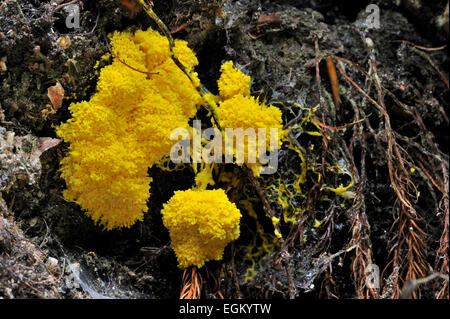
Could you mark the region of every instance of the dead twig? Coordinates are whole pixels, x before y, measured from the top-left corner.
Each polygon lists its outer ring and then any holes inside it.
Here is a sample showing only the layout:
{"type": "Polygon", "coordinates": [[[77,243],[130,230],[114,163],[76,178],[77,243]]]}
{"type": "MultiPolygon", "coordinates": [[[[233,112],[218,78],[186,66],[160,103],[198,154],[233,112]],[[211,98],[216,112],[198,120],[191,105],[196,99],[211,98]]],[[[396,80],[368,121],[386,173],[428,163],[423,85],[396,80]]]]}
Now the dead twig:
{"type": "Polygon", "coordinates": [[[449,276],[436,272],[424,278],[416,279],[409,280],[409,281],[405,283],[404,287],[402,288],[402,292],[400,298],[401,299],[409,299],[414,293],[414,292],[420,285],[425,284],[437,278],[439,278],[443,280],[448,284],[449,278],[449,276]]]}
{"type": "Polygon", "coordinates": [[[439,51],[444,49],[448,45],[444,45],[439,47],[430,48],[417,45],[409,41],[405,40],[395,40],[395,42],[404,43],[412,46],[418,49],[426,51],[439,51]]]}
{"type": "Polygon", "coordinates": [[[200,299],[202,286],[202,279],[197,269],[194,265],[190,270],[186,268],[183,273],[182,282],[183,286],[180,295],[180,299],[200,299]]]}
{"type": "Polygon", "coordinates": [[[327,65],[327,69],[331,86],[334,102],[336,109],[339,109],[339,107],[341,103],[341,99],[339,93],[339,85],[335,67],[332,56],[328,56],[326,60],[327,65]]]}
{"type": "Polygon", "coordinates": [[[70,1],[66,3],[61,4],[57,6],[53,9],[51,13],[50,18],[53,18],[54,14],[63,8],[70,5],[77,3],[80,0],[74,0],[70,1]]]}
{"type": "MultiPolygon", "coordinates": [[[[113,57],[126,66],[134,71],[147,75],[147,78],[149,78],[150,74],[159,74],[157,73],[151,73],[146,71],[140,70],[128,64],[119,57],[112,49],[107,40],[106,41],[106,42],[108,49],[113,57]]],[[[105,37],[106,39],[106,36],[105,37]]]]}
{"type": "MultiPolygon", "coordinates": [[[[444,182],[445,192],[439,206],[439,210],[444,213],[443,221],[444,227],[440,239],[440,243],[439,248],[436,253],[435,264],[435,271],[437,271],[448,276],[449,272],[449,253],[448,255],[449,247],[449,192],[449,182],[448,171],[446,165],[442,162],[442,170],[444,174],[444,182]]],[[[442,285],[441,289],[437,292],[436,297],[438,299],[449,299],[449,282],[448,280],[442,285]]]]}
{"type": "MultiPolygon", "coordinates": [[[[406,169],[403,154],[407,152],[396,143],[395,132],[391,129],[389,114],[387,113],[383,98],[383,88],[378,78],[375,59],[371,54],[369,62],[371,70],[367,72],[355,64],[345,59],[340,58],[341,61],[348,63],[354,66],[373,82],[375,86],[378,98],[378,102],[373,99],[340,68],[337,68],[346,81],[356,88],[362,95],[380,111],[384,118],[384,133],[387,144],[387,157],[389,177],[391,184],[397,196],[397,200],[401,205],[399,217],[397,219],[399,230],[397,237],[397,243],[394,250],[393,269],[402,264],[400,255],[405,244],[409,247],[406,257],[407,261],[405,280],[420,277],[424,275],[426,271],[424,252],[425,243],[422,237],[426,235],[420,228],[417,223],[418,219],[417,214],[411,202],[411,198],[417,197],[417,191],[415,186],[409,178],[409,175],[406,169]]],[[[394,297],[400,295],[399,281],[395,285],[394,297]]]]}
{"type": "Polygon", "coordinates": [[[449,88],[449,82],[445,75],[443,74],[431,58],[428,54],[416,48],[418,47],[415,46],[411,48],[414,52],[421,56],[429,62],[430,64],[436,71],[448,88],[449,88]]]}
{"type": "Polygon", "coordinates": [[[234,243],[233,241],[231,248],[231,267],[232,275],[236,291],[236,298],[239,299],[241,298],[241,294],[239,282],[237,278],[237,274],[235,266],[235,250],[234,243]]]}

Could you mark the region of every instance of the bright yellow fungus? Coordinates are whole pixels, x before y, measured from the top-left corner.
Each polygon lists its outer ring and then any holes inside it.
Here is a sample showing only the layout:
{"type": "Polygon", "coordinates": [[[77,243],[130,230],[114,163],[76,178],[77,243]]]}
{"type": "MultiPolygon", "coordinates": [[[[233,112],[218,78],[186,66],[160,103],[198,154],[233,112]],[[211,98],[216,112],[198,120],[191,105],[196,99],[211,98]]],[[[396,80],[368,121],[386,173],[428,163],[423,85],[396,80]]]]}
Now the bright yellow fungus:
{"type": "Polygon", "coordinates": [[[274,233],[275,234],[277,238],[281,238],[282,237],[281,233],[276,229],[278,228],[276,228],[280,220],[281,219],[274,216],[271,218],[272,222],[272,223],[274,227],[275,228],[274,233]]]}
{"type": "MultiPolygon", "coordinates": [[[[222,127],[235,129],[241,127],[243,131],[252,132],[247,129],[251,129],[255,136],[255,144],[251,144],[248,138],[245,138],[244,149],[244,162],[253,172],[254,176],[259,176],[262,165],[259,152],[259,143],[261,135],[266,144],[265,147],[266,152],[277,150],[281,147],[283,134],[281,111],[277,108],[273,106],[267,106],[263,103],[260,103],[257,98],[250,96],[237,95],[229,99],[225,100],[221,102],[218,111],[222,127]],[[256,162],[252,163],[248,160],[256,157],[256,162]],[[271,143],[272,132],[277,135],[272,137],[275,141],[271,143]],[[265,129],[265,139],[264,137],[260,129],[265,129]],[[276,129],[276,131],[271,131],[271,129],[276,129]]],[[[234,146],[233,153],[237,154],[236,143],[233,143],[234,146]]],[[[242,165],[242,163],[237,164],[242,165]]]]}
{"type": "MultiPolygon", "coordinates": [[[[220,97],[219,106],[217,110],[222,128],[238,129],[240,128],[245,132],[252,132],[247,129],[252,129],[255,135],[256,144],[253,145],[249,143],[249,139],[245,138],[244,149],[244,162],[253,172],[254,176],[259,176],[261,171],[262,165],[259,159],[259,145],[258,143],[261,133],[258,129],[265,129],[266,152],[280,149],[284,133],[282,123],[282,113],[278,108],[270,105],[268,107],[264,102],[260,103],[258,98],[250,96],[250,84],[251,78],[243,74],[241,71],[234,67],[232,61],[228,61],[223,64],[221,68],[222,73],[218,81],[220,97]],[[270,143],[271,137],[271,129],[276,129],[277,135],[274,143],[270,143]],[[256,157],[256,164],[248,160],[256,157]]],[[[236,148],[235,146],[232,153],[236,155],[236,148]]],[[[241,165],[244,163],[236,163],[241,165]]]]}
{"type": "MultiPolygon", "coordinates": [[[[276,107],[260,103],[257,98],[251,96],[247,97],[241,95],[237,95],[232,98],[222,101],[218,110],[222,126],[225,128],[244,128],[242,129],[253,128],[257,134],[258,132],[258,128],[265,128],[267,134],[266,138],[267,146],[270,146],[269,139],[270,128],[274,128],[278,129],[279,136],[282,135],[282,130],[281,111],[276,107]]],[[[279,140],[276,146],[278,147],[281,142],[279,140]]]]}
{"type": "Polygon", "coordinates": [[[226,61],[221,67],[221,75],[218,81],[218,85],[219,91],[220,96],[225,99],[229,99],[236,95],[250,96],[250,85],[251,77],[242,73],[239,69],[235,68],[232,61],[226,61]]]}
{"type": "MultiPolygon", "coordinates": [[[[202,103],[202,99],[189,79],[175,64],[170,57],[168,40],[157,32],[150,29],[146,31],[128,32],[115,32],[111,38],[112,51],[123,63],[117,59],[101,70],[96,92],[90,100],[72,104],[69,108],[73,117],[57,128],[57,134],[70,144],[68,156],[61,161],[61,176],[65,179],[67,187],[63,194],[66,199],[76,201],[92,219],[108,229],[130,226],[143,218],[143,213],[147,211],[150,178],[147,174],[148,167],[158,162],[164,155],[168,155],[173,144],[170,138],[171,131],[176,128],[189,128],[188,121],[196,112],[196,106],[202,103]],[[138,72],[132,68],[139,70],[148,74],[138,72]]],[[[193,69],[198,63],[196,56],[188,47],[186,41],[176,40],[175,45],[175,52],[180,60],[188,69],[195,82],[200,83],[193,69]]]]}
{"type": "Polygon", "coordinates": [[[222,260],[224,249],[228,243],[239,237],[239,225],[241,214],[234,203],[231,203],[225,193],[222,189],[212,190],[192,190],[176,191],[172,198],[165,204],[161,212],[163,217],[163,222],[165,226],[169,231],[171,240],[171,246],[177,257],[179,267],[183,269],[192,266],[202,267],[204,263],[210,260],[222,260]]]}

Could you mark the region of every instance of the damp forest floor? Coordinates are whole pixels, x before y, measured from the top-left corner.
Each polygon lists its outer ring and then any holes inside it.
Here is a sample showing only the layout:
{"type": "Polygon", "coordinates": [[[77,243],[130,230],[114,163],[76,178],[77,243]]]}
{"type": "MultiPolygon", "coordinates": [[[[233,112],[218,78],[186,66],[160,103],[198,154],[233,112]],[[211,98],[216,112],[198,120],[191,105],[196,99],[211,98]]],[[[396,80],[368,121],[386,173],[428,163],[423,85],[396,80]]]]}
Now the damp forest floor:
{"type": "MultiPolygon", "coordinates": [[[[449,110],[448,5],[448,1],[366,1],[298,0],[228,0],[164,1],[154,0],[154,10],[176,38],[187,40],[200,61],[197,71],[203,84],[213,93],[217,92],[216,80],[223,62],[230,59],[252,78],[252,94],[282,110],[284,124],[289,130],[289,137],[280,150],[277,174],[256,179],[237,167],[224,167],[226,172],[235,176],[239,181],[230,195],[242,212],[241,237],[227,247],[222,261],[210,262],[198,272],[203,277],[202,298],[279,298],[318,299],[369,298],[449,298],[448,271],[448,233],[449,227],[448,176],[449,110]],[[283,241],[277,242],[269,215],[280,218],[279,228],[283,241]],[[379,8],[379,28],[371,27],[374,10],[365,10],[370,3],[379,8]]],[[[68,201],[61,195],[66,185],[59,172],[59,162],[67,150],[67,144],[57,141],[54,127],[70,118],[68,107],[71,103],[90,99],[95,90],[100,68],[110,62],[101,59],[109,50],[107,35],[114,31],[145,29],[156,26],[137,5],[132,12],[118,0],[69,1],[79,7],[79,27],[70,29],[66,23],[68,13],[63,0],[0,0],[0,298],[179,298],[183,273],[170,246],[170,235],[163,225],[160,210],[175,191],[192,188],[194,174],[190,166],[171,172],[150,166],[151,194],[145,219],[126,229],[106,231],[92,222],[75,202],[68,201]],[[61,106],[49,100],[48,88],[60,86],[65,90],[61,106]]]]}

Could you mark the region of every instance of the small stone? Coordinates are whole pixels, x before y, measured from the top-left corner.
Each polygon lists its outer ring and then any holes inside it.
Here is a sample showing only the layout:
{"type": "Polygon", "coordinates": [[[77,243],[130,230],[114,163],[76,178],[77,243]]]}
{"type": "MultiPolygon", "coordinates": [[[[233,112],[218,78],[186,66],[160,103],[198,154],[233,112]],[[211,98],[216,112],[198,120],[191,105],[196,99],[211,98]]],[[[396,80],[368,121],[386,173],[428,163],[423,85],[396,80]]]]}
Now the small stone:
{"type": "Polygon", "coordinates": [[[57,259],[53,257],[49,257],[47,260],[46,264],[48,268],[50,271],[54,271],[58,265],[58,261],[57,259]]]}
{"type": "Polygon", "coordinates": [[[15,133],[13,132],[7,132],[6,135],[6,141],[9,146],[12,146],[14,142],[15,133]]]}
{"type": "Polygon", "coordinates": [[[29,221],[29,225],[30,227],[34,227],[37,223],[37,218],[35,217],[33,218],[29,221]]]}
{"type": "Polygon", "coordinates": [[[368,37],[367,37],[365,41],[366,41],[366,44],[369,49],[372,49],[374,47],[374,43],[372,39],[368,37]]]}

